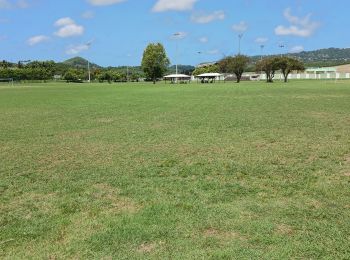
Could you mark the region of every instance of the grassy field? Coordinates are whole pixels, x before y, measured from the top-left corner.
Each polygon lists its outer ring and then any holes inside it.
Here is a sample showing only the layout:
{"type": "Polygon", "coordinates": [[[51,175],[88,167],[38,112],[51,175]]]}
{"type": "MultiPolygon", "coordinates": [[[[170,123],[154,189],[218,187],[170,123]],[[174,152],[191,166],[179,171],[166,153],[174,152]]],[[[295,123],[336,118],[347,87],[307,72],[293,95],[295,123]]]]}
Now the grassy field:
{"type": "Polygon", "coordinates": [[[39,84],[31,86],[0,87],[0,215],[0,259],[46,258],[161,259],[277,259],[288,258],[320,259],[350,259],[350,81],[339,84],[311,81],[300,81],[287,84],[244,83],[240,84],[184,85],[142,84],[39,84]]]}

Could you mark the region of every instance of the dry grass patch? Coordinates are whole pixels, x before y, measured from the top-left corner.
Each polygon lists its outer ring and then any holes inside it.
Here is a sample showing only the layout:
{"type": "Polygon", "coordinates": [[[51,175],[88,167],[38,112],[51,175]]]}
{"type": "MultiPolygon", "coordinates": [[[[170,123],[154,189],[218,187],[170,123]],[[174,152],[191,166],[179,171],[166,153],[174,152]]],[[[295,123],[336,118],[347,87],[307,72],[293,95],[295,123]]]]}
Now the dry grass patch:
{"type": "Polygon", "coordinates": [[[100,142],[86,143],[81,142],[81,143],[67,145],[59,144],[53,147],[44,154],[40,155],[37,161],[39,165],[39,171],[44,172],[49,170],[53,170],[60,167],[78,168],[80,169],[83,165],[87,166],[88,165],[100,165],[107,166],[113,163],[113,152],[119,148],[117,146],[100,142]]]}
{"type": "Polygon", "coordinates": [[[240,233],[229,231],[224,231],[217,229],[213,228],[209,228],[205,230],[204,230],[202,234],[204,238],[215,238],[221,241],[225,242],[236,239],[244,241],[246,238],[239,234],[240,233]]]}
{"type": "Polygon", "coordinates": [[[140,245],[137,250],[140,253],[150,253],[156,249],[157,245],[156,243],[144,243],[140,245]]]}
{"type": "Polygon", "coordinates": [[[100,222],[98,216],[93,216],[87,212],[83,212],[73,216],[70,221],[70,224],[61,230],[57,239],[57,243],[61,245],[68,245],[76,241],[82,241],[89,238],[103,229],[104,227],[100,222]]]}
{"type": "Polygon", "coordinates": [[[293,228],[292,227],[292,226],[285,224],[280,224],[276,226],[276,230],[274,231],[278,234],[283,235],[292,235],[294,232],[293,228]]]}
{"type": "Polygon", "coordinates": [[[25,219],[31,219],[34,213],[37,214],[44,214],[51,215],[58,211],[55,205],[55,201],[57,200],[57,196],[55,193],[45,194],[38,193],[32,192],[28,192],[14,198],[10,202],[6,203],[0,203],[0,211],[3,213],[8,212],[12,212],[12,213],[16,212],[25,219]]]}
{"type": "Polygon", "coordinates": [[[93,186],[92,196],[97,202],[101,202],[104,207],[103,212],[110,214],[113,213],[118,213],[122,212],[129,213],[136,213],[142,207],[137,204],[129,198],[124,197],[120,195],[120,190],[113,187],[104,183],[100,183],[102,184],[97,184],[93,186]]]}
{"type": "Polygon", "coordinates": [[[99,123],[103,123],[106,124],[114,122],[114,119],[110,118],[101,118],[97,119],[98,124],[99,123]]]}
{"type": "Polygon", "coordinates": [[[166,243],[162,241],[158,241],[160,242],[156,242],[148,243],[150,242],[144,243],[143,243],[137,248],[137,252],[143,254],[148,254],[153,252],[157,249],[161,247],[166,243]]]}

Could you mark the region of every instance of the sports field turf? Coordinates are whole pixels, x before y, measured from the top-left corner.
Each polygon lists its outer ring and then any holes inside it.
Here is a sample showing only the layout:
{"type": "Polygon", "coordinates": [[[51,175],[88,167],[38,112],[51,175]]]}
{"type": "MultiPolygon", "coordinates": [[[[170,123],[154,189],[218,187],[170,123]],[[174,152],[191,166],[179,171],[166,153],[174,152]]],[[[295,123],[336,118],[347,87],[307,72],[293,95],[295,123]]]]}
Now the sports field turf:
{"type": "Polygon", "coordinates": [[[205,84],[178,85],[150,84],[38,84],[10,87],[0,84],[0,258],[7,259],[39,258],[50,259],[74,258],[125,259],[287,259],[350,259],[350,82],[341,82],[301,81],[285,84],[279,83],[205,84]]]}

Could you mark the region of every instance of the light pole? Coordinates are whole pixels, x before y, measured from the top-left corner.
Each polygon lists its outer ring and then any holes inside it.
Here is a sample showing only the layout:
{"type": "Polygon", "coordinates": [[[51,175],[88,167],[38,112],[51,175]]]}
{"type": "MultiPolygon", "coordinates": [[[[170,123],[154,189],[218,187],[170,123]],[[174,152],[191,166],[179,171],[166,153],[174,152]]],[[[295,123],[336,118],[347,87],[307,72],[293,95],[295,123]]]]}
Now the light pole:
{"type": "MultiPolygon", "coordinates": [[[[279,46],[281,49],[281,59],[283,56],[283,48],[286,46],[284,44],[280,44],[279,46]]],[[[282,72],[280,78],[281,80],[282,82],[282,72]]]]}
{"type": "Polygon", "coordinates": [[[261,51],[261,61],[263,58],[263,52],[265,45],[261,44],[263,45],[260,45],[261,51]]]}
{"type": "MultiPolygon", "coordinates": [[[[129,81],[129,64],[128,62],[127,69],[127,76],[126,74],[127,78],[128,79],[126,79],[128,83],[129,81]]],[[[133,56],[131,54],[127,54],[128,60],[129,61],[131,56],[133,56]]]]}
{"type": "Polygon", "coordinates": [[[90,63],[88,59],[88,61],[88,82],[91,83],[91,76],[90,63]]]}
{"type": "Polygon", "coordinates": [[[238,35],[239,41],[239,51],[238,53],[240,56],[241,52],[241,41],[243,37],[244,34],[242,33],[238,35]]]}
{"type": "Polygon", "coordinates": [[[281,49],[281,57],[283,57],[283,48],[285,48],[285,45],[284,44],[280,44],[279,46],[281,49]]]}
{"type": "MultiPolygon", "coordinates": [[[[90,66],[90,62],[87,58],[88,72],[88,83],[91,83],[91,71],[90,66]]],[[[91,47],[92,42],[88,42],[86,45],[88,49],[91,47]]]]}
{"type": "Polygon", "coordinates": [[[176,33],[173,34],[173,35],[176,41],[176,75],[178,75],[178,45],[177,36],[178,38],[181,34],[178,32],[176,33]]]}

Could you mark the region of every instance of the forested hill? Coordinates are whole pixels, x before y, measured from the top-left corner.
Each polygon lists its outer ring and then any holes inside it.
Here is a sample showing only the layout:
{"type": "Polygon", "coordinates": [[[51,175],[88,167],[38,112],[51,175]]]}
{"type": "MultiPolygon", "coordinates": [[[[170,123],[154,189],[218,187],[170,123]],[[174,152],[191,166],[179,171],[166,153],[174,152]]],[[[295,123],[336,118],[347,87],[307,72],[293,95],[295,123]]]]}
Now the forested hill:
{"type": "MultiPolygon", "coordinates": [[[[288,56],[295,57],[301,60],[308,66],[318,66],[322,67],[327,66],[335,66],[345,64],[349,64],[350,62],[350,48],[329,48],[327,49],[323,49],[312,51],[305,51],[298,53],[291,53],[287,54],[288,56]]],[[[254,56],[252,60],[256,60],[260,59],[260,56],[254,56]]]]}
{"type": "MultiPolygon", "coordinates": [[[[70,59],[69,59],[63,62],[62,63],[71,67],[78,68],[86,68],[89,61],[81,57],[75,57],[70,59]]],[[[99,68],[101,68],[102,67],[98,65],[93,63],[90,63],[90,67],[94,69],[99,68]]]]}

